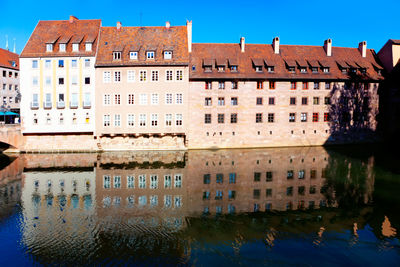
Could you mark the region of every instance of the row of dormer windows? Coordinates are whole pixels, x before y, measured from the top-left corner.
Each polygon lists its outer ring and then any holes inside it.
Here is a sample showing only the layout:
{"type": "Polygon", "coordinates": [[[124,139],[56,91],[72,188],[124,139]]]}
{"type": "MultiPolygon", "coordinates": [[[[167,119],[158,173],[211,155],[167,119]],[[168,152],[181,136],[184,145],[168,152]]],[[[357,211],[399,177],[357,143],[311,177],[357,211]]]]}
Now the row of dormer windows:
{"type": "MultiPolygon", "coordinates": [[[[146,51],[146,59],[149,60],[154,60],[156,55],[156,52],[154,51],[146,51]]],[[[138,60],[138,56],[139,52],[137,51],[130,51],[129,54],[129,59],[132,60],[138,60]]],[[[121,60],[122,58],[122,52],[120,51],[114,51],[113,54],[113,60],[121,60]]],[[[172,59],[172,51],[168,50],[163,52],[163,58],[166,60],[172,59]]]]}
{"type": "MultiPolygon", "coordinates": [[[[50,43],[47,43],[46,46],[46,52],[53,52],[54,50],[54,44],[50,43]]],[[[59,52],[66,52],[66,43],[60,43],[59,46],[59,52]]],[[[72,52],[79,52],[79,43],[73,43],[72,46],[72,52]]],[[[91,52],[92,50],[92,43],[85,43],[85,51],[87,52],[91,52]]]]}

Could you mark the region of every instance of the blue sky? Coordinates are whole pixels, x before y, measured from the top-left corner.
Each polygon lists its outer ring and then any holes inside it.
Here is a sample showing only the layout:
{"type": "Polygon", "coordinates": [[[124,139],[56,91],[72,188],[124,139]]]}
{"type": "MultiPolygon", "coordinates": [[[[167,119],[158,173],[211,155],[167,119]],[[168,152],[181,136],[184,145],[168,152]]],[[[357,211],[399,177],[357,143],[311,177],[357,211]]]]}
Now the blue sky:
{"type": "Polygon", "coordinates": [[[325,0],[315,1],[278,1],[261,0],[257,1],[248,0],[236,1],[211,1],[207,0],[197,1],[130,1],[122,0],[116,1],[108,0],[88,1],[82,0],[52,1],[0,0],[1,13],[0,24],[0,47],[5,48],[5,35],[8,35],[10,50],[13,46],[13,39],[16,39],[17,54],[21,52],[32,31],[39,20],[61,20],[68,19],[70,15],[74,15],[81,19],[102,19],[102,26],[114,26],[117,21],[121,21],[123,26],[151,26],[164,25],[167,20],[173,25],[184,25],[188,19],[193,21],[193,42],[205,42],[228,43],[239,42],[240,36],[244,36],[247,43],[271,43],[274,36],[279,36],[282,44],[323,45],[323,41],[328,38],[333,38],[333,46],[356,47],[360,41],[367,40],[369,48],[380,49],[389,38],[400,39],[400,22],[399,17],[400,1],[380,1],[364,0],[363,4],[359,1],[329,1],[325,0]]]}

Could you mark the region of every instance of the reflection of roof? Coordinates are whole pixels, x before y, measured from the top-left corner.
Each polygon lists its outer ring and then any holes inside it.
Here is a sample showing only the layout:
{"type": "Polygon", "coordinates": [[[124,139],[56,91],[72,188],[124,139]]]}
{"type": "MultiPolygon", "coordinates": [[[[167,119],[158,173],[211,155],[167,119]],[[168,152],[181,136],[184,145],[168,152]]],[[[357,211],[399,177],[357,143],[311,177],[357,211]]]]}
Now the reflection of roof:
{"type": "Polygon", "coordinates": [[[332,56],[327,56],[323,46],[287,45],[280,45],[280,49],[279,54],[274,54],[274,50],[272,44],[246,44],[244,52],[241,52],[240,44],[236,43],[230,44],[206,43],[194,43],[190,59],[190,64],[198,68],[190,68],[190,79],[194,80],[199,79],[270,79],[268,78],[278,79],[349,79],[349,74],[341,71],[337,63],[342,62],[344,67],[348,68],[347,62],[359,69],[358,61],[362,66],[368,66],[365,74],[362,75],[369,79],[376,80],[384,79],[377,72],[375,68],[370,67],[372,63],[380,67],[380,63],[376,60],[376,55],[374,49],[367,49],[365,59],[357,48],[332,47],[332,56]],[[234,59],[237,63],[238,69],[234,71],[227,70],[224,72],[219,72],[215,69],[205,71],[201,68],[206,59],[220,59],[222,55],[229,60],[234,59]],[[319,69],[317,73],[313,72],[301,73],[297,67],[294,73],[288,71],[287,66],[294,67],[300,65],[306,67],[310,65],[319,67],[319,64],[324,67],[330,67],[329,72],[324,72],[319,69]],[[257,72],[254,68],[255,64],[265,66],[274,66],[274,72],[257,72]]]}

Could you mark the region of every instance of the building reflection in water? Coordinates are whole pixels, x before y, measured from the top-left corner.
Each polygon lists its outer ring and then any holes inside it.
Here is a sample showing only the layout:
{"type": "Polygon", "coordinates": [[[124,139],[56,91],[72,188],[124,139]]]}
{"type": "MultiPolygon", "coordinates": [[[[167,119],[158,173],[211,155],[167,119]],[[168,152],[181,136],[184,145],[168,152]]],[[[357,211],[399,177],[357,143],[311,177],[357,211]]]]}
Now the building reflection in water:
{"type": "MultiPolygon", "coordinates": [[[[232,229],[227,229],[232,247],[237,254],[248,238],[256,236],[262,240],[267,248],[272,248],[280,232],[315,233],[314,245],[320,245],[326,231],[347,229],[353,233],[349,242],[357,242],[358,237],[357,230],[365,225],[363,218],[343,218],[339,221],[332,221],[337,207],[349,205],[363,205],[371,202],[374,186],[373,158],[366,161],[355,161],[330,153],[322,147],[286,148],[239,150],[152,152],[85,154],[26,154],[19,157],[1,172],[3,176],[15,177],[16,183],[2,177],[0,202],[7,202],[5,196],[18,198],[22,182],[23,242],[28,250],[41,256],[43,261],[48,263],[50,259],[43,259],[49,249],[59,257],[86,247],[106,255],[113,252],[109,244],[115,244],[128,254],[133,250],[137,252],[146,248],[165,257],[169,254],[180,263],[186,263],[191,254],[190,241],[199,239],[217,240],[221,225],[215,227],[215,217],[235,215],[228,224],[232,229]],[[254,221],[254,217],[249,217],[248,213],[260,214],[267,211],[268,223],[252,233],[248,231],[254,221]],[[306,226],[291,227],[289,220],[298,220],[297,211],[307,210],[307,215],[315,218],[306,226]],[[323,214],[317,212],[322,208],[326,208],[323,214]],[[174,235],[185,232],[184,237],[174,235]]],[[[396,231],[385,216],[381,231],[383,236],[396,236],[396,231]]],[[[93,256],[84,254],[80,260],[93,256]]]]}

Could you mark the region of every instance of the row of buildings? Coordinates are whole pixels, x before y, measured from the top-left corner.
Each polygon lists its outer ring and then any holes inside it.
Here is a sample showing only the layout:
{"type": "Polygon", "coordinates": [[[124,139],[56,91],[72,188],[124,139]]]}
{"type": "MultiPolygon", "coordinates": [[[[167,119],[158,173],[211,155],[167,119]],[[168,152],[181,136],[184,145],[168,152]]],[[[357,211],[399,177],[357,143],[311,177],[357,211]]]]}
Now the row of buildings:
{"type": "Polygon", "coordinates": [[[327,39],[322,46],[281,45],[278,37],[274,38],[271,44],[246,44],[243,37],[236,44],[192,43],[192,22],[188,21],[185,26],[172,26],[167,22],[165,26],[155,27],[124,27],[119,21],[115,27],[103,27],[100,20],[80,20],[72,16],[67,21],[39,21],[20,56],[21,84],[21,107],[22,131],[25,145],[19,150],[75,150],[166,149],[290,146],[317,145],[372,140],[375,136],[379,103],[378,91],[384,80],[384,69],[375,51],[367,48],[366,41],[360,42],[357,48],[334,47],[331,39],[327,39]]]}

